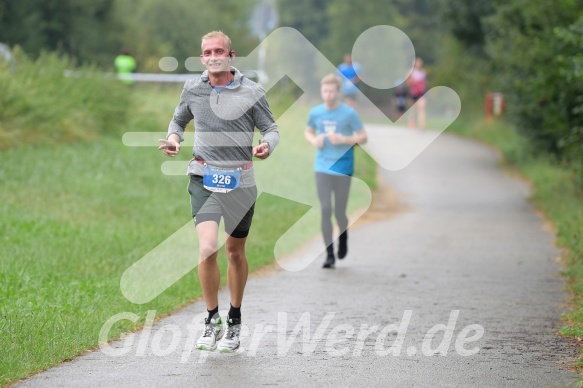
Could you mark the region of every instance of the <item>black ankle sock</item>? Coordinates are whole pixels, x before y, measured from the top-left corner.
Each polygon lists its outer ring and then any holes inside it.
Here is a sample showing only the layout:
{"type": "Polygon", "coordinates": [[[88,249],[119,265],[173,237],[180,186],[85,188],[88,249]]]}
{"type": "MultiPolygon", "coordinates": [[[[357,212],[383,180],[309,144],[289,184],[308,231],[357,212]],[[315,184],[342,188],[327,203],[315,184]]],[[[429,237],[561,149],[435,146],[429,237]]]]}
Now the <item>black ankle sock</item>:
{"type": "Polygon", "coordinates": [[[228,315],[229,319],[238,320],[242,319],[241,318],[241,306],[237,308],[236,308],[231,305],[230,304],[230,309],[228,315]]]}
{"type": "Polygon", "coordinates": [[[210,310],[207,309],[208,315],[208,319],[209,321],[217,315],[218,315],[219,310],[218,305],[214,309],[210,310]]]}

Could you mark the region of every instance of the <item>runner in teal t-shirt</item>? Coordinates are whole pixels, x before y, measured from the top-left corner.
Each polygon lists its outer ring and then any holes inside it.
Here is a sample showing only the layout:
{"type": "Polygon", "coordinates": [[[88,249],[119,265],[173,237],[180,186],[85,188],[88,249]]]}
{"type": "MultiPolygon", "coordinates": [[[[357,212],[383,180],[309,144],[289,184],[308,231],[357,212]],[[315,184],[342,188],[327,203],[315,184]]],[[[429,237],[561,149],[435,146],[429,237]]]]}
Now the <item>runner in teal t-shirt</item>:
{"type": "Polygon", "coordinates": [[[356,99],[360,82],[358,75],[360,71],[360,65],[352,61],[352,56],[348,53],[344,55],[344,62],[338,66],[338,74],[342,80],[342,88],[343,102],[352,107],[356,107],[356,99]]]}
{"type": "Polygon", "coordinates": [[[327,251],[327,257],[323,268],[333,268],[335,261],[332,236],[332,224],[331,220],[332,210],[332,194],[334,194],[334,213],[340,230],[338,254],[338,259],[343,259],[347,253],[347,233],[348,221],[346,210],[351,177],[354,170],[354,145],[366,142],[367,136],[357,112],[346,104],[340,102],[341,80],[335,74],[329,74],[321,80],[321,96],[324,103],[313,108],[310,112],[305,137],[313,145],[317,147],[315,166],[317,189],[322,211],[322,232],[327,251]]]}

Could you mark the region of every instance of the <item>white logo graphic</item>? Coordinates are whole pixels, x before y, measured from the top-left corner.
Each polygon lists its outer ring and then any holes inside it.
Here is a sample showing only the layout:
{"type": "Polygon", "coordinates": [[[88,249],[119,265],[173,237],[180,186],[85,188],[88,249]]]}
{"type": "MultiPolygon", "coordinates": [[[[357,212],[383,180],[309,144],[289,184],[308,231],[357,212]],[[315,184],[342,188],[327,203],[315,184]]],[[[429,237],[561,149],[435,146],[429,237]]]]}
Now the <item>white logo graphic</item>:
{"type": "MultiPolygon", "coordinates": [[[[428,118],[440,117],[431,131],[418,131],[406,129],[405,114],[394,124],[361,91],[357,92],[359,109],[374,117],[377,124],[365,125],[369,135],[369,142],[361,147],[383,168],[390,171],[397,171],[406,167],[456,119],[461,109],[461,103],[457,94],[449,87],[439,86],[430,89],[424,96],[432,110],[428,114],[428,118]],[[383,130],[368,131],[378,126],[383,125],[383,130]]],[[[246,58],[237,57],[235,66],[242,70],[254,68],[260,49],[267,53],[265,60],[266,81],[263,85],[267,92],[285,75],[303,90],[304,94],[277,121],[285,121],[286,115],[294,115],[298,106],[305,106],[319,100],[319,80],[326,74],[337,72],[337,68],[299,32],[293,28],[285,27],[274,31],[246,58]]],[[[189,222],[127,269],[121,277],[120,288],[125,297],[133,303],[141,304],[149,302],[197,266],[193,244],[196,239],[193,223],[189,222]]],[[[258,193],[265,192],[308,205],[312,208],[279,238],[275,246],[274,255],[280,266],[289,271],[297,271],[306,268],[317,256],[301,262],[282,261],[284,247],[299,246],[304,242],[300,232],[308,225],[320,224],[320,204],[311,187],[300,187],[292,175],[283,183],[275,185],[269,179],[269,170],[275,171],[293,161],[298,166],[293,170],[299,175],[304,175],[312,169],[311,161],[297,161],[295,149],[286,146],[286,138],[293,136],[303,136],[305,122],[292,127],[279,126],[282,141],[276,152],[264,163],[257,163],[255,167],[258,193]]],[[[399,29],[389,26],[375,26],[363,32],[355,43],[352,51],[354,60],[361,64],[358,75],[362,81],[375,88],[393,88],[397,79],[405,79],[411,74],[415,51],[409,38],[399,29]]],[[[215,109],[215,114],[225,119],[236,119],[243,109],[252,106],[258,97],[253,93],[247,93],[239,98],[228,110],[215,109]]],[[[165,133],[132,133],[124,134],[122,141],[129,146],[158,146],[157,138],[165,137],[165,133]]],[[[165,161],[160,168],[164,174],[184,176],[189,162],[165,161]]],[[[364,182],[353,177],[351,185],[368,193],[370,203],[372,196],[369,188],[364,182]]],[[[204,70],[200,61],[190,58],[187,62],[192,70],[204,70]]],[[[232,138],[241,134],[224,133],[224,137],[216,136],[216,146],[226,145],[221,139],[232,138]]],[[[362,209],[350,220],[351,224],[368,209],[362,209]]],[[[225,241],[219,241],[219,249],[225,241]]]]}
{"type": "MultiPolygon", "coordinates": [[[[236,354],[255,357],[260,349],[265,347],[265,343],[276,344],[266,348],[273,352],[273,356],[282,357],[299,352],[306,357],[322,351],[333,357],[368,357],[372,356],[383,357],[446,356],[454,352],[459,356],[468,357],[477,354],[480,349],[477,345],[484,335],[485,331],[482,325],[472,324],[462,327],[458,324],[459,310],[451,310],[446,324],[442,323],[433,325],[424,333],[409,333],[414,310],[405,310],[399,321],[382,326],[378,324],[370,325],[363,323],[356,327],[348,324],[332,325],[336,312],[329,312],[318,322],[309,312],[305,312],[298,318],[285,312],[278,312],[276,324],[257,324],[251,327],[242,323],[241,336],[242,346],[237,350],[236,354]]],[[[102,327],[99,336],[99,345],[101,352],[110,357],[122,357],[129,354],[141,357],[152,354],[157,357],[175,356],[180,354],[180,363],[190,363],[196,339],[204,330],[203,320],[207,313],[196,314],[192,319],[192,323],[182,327],[175,324],[154,325],[156,310],[148,310],[144,329],[139,333],[132,333],[125,336],[123,340],[110,345],[107,340],[114,325],[126,319],[135,323],[140,319],[139,315],[128,312],[119,313],[108,319],[102,327]]],[[[194,356],[198,358],[198,363],[204,363],[212,352],[195,352],[194,356]]]]}

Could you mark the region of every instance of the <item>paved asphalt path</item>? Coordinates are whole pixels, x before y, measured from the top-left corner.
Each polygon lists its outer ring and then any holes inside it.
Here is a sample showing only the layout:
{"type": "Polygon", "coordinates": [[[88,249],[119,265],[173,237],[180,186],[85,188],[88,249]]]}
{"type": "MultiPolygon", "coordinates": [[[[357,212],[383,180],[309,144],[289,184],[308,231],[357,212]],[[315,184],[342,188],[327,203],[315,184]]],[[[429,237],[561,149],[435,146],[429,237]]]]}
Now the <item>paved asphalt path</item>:
{"type": "MultiPolygon", "coordinates": [[[[21,382],[18,387],[73,387],[122,386],[126,387],[255,386],[389,386],[393,387],[484,386],[557,387],[574,386],[578,376],[567,369],[577,350],[571,343],[556,336],[566,295],[552,235],[544,228],[544,221],[528,202],[529,187],[499,169],[499,157],[488,147],[444,133],[408,167],[398,172],[381,171],[381,180],[398,194],[399,203],[387,202],[389,192],[385,187],[367,218],[349,231],[349,255],[332,270],[321,269],[322,256],[310,261],[323,250],[319,239],[314,239],[289,259],[310,263],[303,271],[289,272],[278,268],[249,278],[243,308],[246,337],[238,354],[192,351],[193,341],[199,336],[203,302],[198,302],[157,323],[152,327],[115,343],[107,350],[124,354],[115,356],[97,350],[21,382]]],[[[222,306],[228,305],[228,291],[224,288],[219,296],[222,306]]],[[[367,125],[371,139],[384,129],[367,125]]]]}

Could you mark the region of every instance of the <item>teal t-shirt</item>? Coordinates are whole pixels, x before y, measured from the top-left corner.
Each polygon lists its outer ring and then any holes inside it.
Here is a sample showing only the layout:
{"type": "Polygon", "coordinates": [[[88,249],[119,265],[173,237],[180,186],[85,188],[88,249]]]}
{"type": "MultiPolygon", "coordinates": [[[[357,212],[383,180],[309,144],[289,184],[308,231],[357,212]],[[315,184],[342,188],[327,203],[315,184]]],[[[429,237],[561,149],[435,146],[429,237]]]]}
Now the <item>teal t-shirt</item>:
{"type": "MultiPolygon", "coordinates": [[[[352,108],[345,104],[341,104],[336,108],[332,110],[326,109],[325,105],[321,104],[311,109],[308,121],[308,127],[315,129],[316,135],[325,134],[330,131],[341,134],[346,136],[350,136],[364,127],[356,111],[352,108]]],[[[332,145],[325,136],[324,146],[317,149],[314,170],[318,172],[334,175],[352,175],[354,170],[354,153],[353,146],[345,144],[337,145],[332,145]]]]}
{"type": "Polygon", "coordinates": [[[360,65],[354,62],[350,65],[344,63],[340,64],[338,68],[338,72],[342,79],[342,92],[344,95],[351,94],[355,94],[358,92],[358,88],[354,83],[353,85],[353,80],[357,77],[360,70],[360,65]]]}

